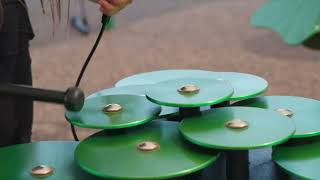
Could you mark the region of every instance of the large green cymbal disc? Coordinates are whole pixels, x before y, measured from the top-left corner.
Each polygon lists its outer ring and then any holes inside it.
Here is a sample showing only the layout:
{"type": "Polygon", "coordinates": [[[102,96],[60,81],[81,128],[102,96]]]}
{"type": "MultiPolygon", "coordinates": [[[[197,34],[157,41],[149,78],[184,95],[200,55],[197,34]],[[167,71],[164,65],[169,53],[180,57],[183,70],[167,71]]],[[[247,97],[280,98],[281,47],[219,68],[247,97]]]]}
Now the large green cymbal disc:
{"type": "Polygon", "coordinates": [[[129,95],[105,95],[107,96],[96,97],[88,99],[85,101],[83,109],[79,112],[74,112],[68,111],[65,115],[68,121],[73,124],[77,126],[86,128],[105,129],[115,129],[126,128],[143,124],[157,118],[161,110],[161,107],[147,100],[145,96],[129,95]],[[122,106],[122,110],[118,112],[111,112],[107,113],[102,110],[109,104],[118,104],[122,106]]]}
{"type": "Polygon", "coordinates": [[[1,148],[0,149],[0,169],[1,167],[0,176],[0,180],[38,180],[40,179],[51,180],[102,180],[99,178],[88,174],[79,167],[77,165],[74,161],[74,151],[79,142],[65,141],[45,141],[43,142],[36,142],[27,144],[23,144],[1,148]],[[54,169],[53,173],[45,178],[41,178],[33,177],[30,173],[33,168],[40,165],[45,165],[50,167],[54,169]]]}
{"type": "Polygon", "coordinates": [[[272,157],[275,162],[282,168],[287,172],[302,179],[320,179],[320,173],[319,169],[320,161],[320,140],[319,137],[317,141],[293,145],[287,146],[278,146],[273,149],[273,153],[272,157]]]}
{"type": "Polygon", "coordinates": [[[182,79],[177,79],[166,81],[161,82],[149,88],[146,93],[148,99],[153,102],[160,105],[178,107],[198,107],[211,105],[220,103],[229,100],[233,93],[233,89],[230,84],[226,81],[210,79],[205,79],[201,78],[197,79],[193,78],[184,78],[182,79]],[[182,87],[188,86],[189,85],[194,85],[199,91],[192,93],[183,93],[179,92],[182,87]]]}
{"type": "Polygon", "coordinates": [[[317,8],[320,4],[319,0],[314,0],[304,1],[304,3],[300,3],[303,1],[297,0],[270,0],[265,3],[261,8],[259,8],[251,20],[251,24],[257,27],[270,29],[278,33],[285,42],[290,45],[300,45],[320,32],[318,27],[320,22],[319,17],[320,13],[320,9],[317,8]]]}
{"type": "MultiPolygon", "coordinates": [[[[87,97],[87,99],[89,99],[95,97],[99,97],[107,95],[138,95],[145,96],[146,90],[147,89],[153,85],[147,84],[149,85],[134,85],[117,87],[101,90],[101,91],[94,93],[87,97]]],[[[179,108],[165,106],[161,106],[161,110],[160,117],[165,117],[169,115],[173,115],[178,113],[179,109],[179,108]]]]}
{"type": "Polygon", "coordinates": [[[180,129],[183,135],[191,142],[204,147],[231,150],[243,150],[266,147],[279,144],[289,139],[293,135],[295,128],[293,121],[287,117],[281,115],[272,111],[259,108],[245,107],[226,107],[222,108],[218,108],[202,112],[201,115],[192,117],[184,118],[180,125],[180,129]],[[227,124],[234,122],[233,119],[236,122],[242,122],[246,123],[247,127],[236,129],[228,127],[227,124]]]}
{"type": "Polygon", "coordinates": [[[101,177],[115,179],[162,179],[178,177],[193,173],[206,167],[215,161],[218,157],[218,153],[207,149],[203,149],[193,145],[184,140],[180,134],[178,128],[178,123],[160,120],[151,122],[142,126],[133,128],[124,132],[116,133],[110,133],[103,131],[91,136],[80,143],[75,152],[75,158],[77,162],[83,169],[91,174],[101,177]],[[148,147],[140,145],[147,142],[152,142],[158,146],[154,148],[151,145],[152,150],[143,150],[139,147],[148,147]]]}
{"type": "Polygon", "coordinates": [[[116,85],[117,87],[122,86],[132,85],[147,84],[153,84],[158,83],[164,81],[176,79],[181,78],[203,78],[222,79],[230,82],[234,89],[234,93],[230,99],[231,100],[239,100],[251,98],[258,96],[264,93],[268,86],[268,82],[262,78],[254,75],[242,73],[230,72],[216,72],[201,70],[182,69],[184,70],[166,70],[149,72],[137,74],[123,79],[117,82],[116,85]]]}
{"type": "Polygon", "coordinates": [[[239,102],[234,105],[237,105],[255,107],[268,109],[276,111],[280,109],[288,110],[292,114],[288,116],[295,122],[296,127],[296,131],[292,138],[302,138],[315,136],[320,134],[320,101],[306,98],[302,97],[288,96],[267,96],[265,97],[260,97],[239,102]]]}

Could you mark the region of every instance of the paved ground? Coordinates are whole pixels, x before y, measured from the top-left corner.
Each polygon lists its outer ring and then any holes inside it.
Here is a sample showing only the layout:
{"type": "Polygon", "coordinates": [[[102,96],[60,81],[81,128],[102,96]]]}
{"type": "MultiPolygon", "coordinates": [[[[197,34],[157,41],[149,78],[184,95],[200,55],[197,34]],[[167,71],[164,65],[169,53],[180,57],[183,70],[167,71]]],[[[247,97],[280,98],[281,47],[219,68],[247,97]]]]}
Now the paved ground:
{"type": "MultiPolygon", "coordinates": [[[[173,68],[188,68],[205,69],[217,71],[233,71],[257,74],[268,80],[270,84],[267,94],[278,95],[294,95],[315,98],[320,98],[320,93],[317,88],[320,82],[318,71],[320,67],[319,52],[308,50],[301,47],[287,47],[276,34],[266,30],[260,30],[252,28],[249,23],[250,17],[264,0],[249,0],[245,1],[231,0],[136,0],[132,6],[117,16],[117,28],[112,31],[106,33],[86,73],[81,86],[88,95],[98,90],[110,87],[119,79],[140,72],[173,68]]],[[[96,38],[100,17],[96,5],[87,3],[89,18],[93,28],[94,32],[88,36],[83,36],[72,30],[68,31],[64,20],[56,31],[56,35],[52,38],[52,33],[49,15],[43,16],[38,8],[38,1],[31,1],[29,4],[33,23],[38,36],[32,44],[32,50],[34,77],[35,86],[56,89],[64,89],[73,84],[78,74],[83,61],[96,38]]],[[[40,103],[36,103],[33,140],[72,139],[68,124],[64,119],[63,108],[55,105],[40,103]]],[[[80,129],[81,137],[87,136],[91,131],[80,129]]],[[[77,5],[74,5],[72,14],[77,14],[77,5]]]]}

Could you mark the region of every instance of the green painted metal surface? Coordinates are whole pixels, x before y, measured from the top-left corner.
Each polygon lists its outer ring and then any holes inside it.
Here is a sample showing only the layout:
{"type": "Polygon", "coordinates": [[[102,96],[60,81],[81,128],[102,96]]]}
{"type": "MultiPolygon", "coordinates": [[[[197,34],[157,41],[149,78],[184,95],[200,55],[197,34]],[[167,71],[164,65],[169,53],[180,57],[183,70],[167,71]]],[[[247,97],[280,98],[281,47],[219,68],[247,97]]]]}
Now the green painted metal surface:
{"type": "Polygon", "coordinates": [[[245,106],[263,108],[267,109],[274,110],[281,108],[288,109],[294,113],[291,118],[295,123],[296,127],[296,131],[292,138],[302,138],[315,136],[320,135],[320,101],[312,99],[302,97],[288,96],[268,96],[264,97],[260,97],[239,102],[233,105],[240,106],[245,106]]]}
{"type": "Polygon", "coordinates": [[[162,82],[158,83],[154,86],[150,87],[146,92],[147,98],[151,101],[157,104],[166,106],[181,107],[196,107],[207,106],[220,103],[229,100],[233,93],[233,89],[230,83],[226,81],[217,80],[211,79],[202,79],[184,78],[182,79],[176,79],[162,82]],[[193,94],[183,94],[177,91],[182,87],[189,84],[192,84],[200,88],[200,92],[193,94]]]}
{"type": "Polygon", "coordinates": [[[110,19],[110,21],[107,25],[106,23],[105,29],[110,30],[114,29],[116,25],[115,17],[113,15],[110,19]]]}
{"type": "Polygon", "coordinates": [[[71,141],[44,141],[42,142],[37,142],[26,144],[17,145],[8,147],[0,148],[0,180],[38,180],[40,179],[45,180],[103,180],[88,174],[79,167],[77,165],[74,161],[74,151],[78,143],[71,141]],[[52,175],[45,178],[36,178],[30,175],[31,169],[39,165],[47,165],[54,168],[54,172],[52,175]]]}
{"type": "Polygon", "coordinates": [[[160,121],[154,121],[139,127],[135,127],[120,133],[107,133],[107,131],[100,132],[82,141],[75,151],[75,158],[78,164],[86,171],[97,176],[115,179],[160,179],[171,178],[186,175],[204,168],[214,162],[218,156],[217,152],[205,149],[205,150],[191,144],[184,140],[180,134],[178,128],[178,122],[160,121]],[[137,145],[144,141],[154,141],[160,144],[160,149],[149,152],[137,150],[137,145]]]}
{"type": "Polygon", "coordinates": [[[215,72],[203,70],[179,69],[181,70],[166,70],[149,72],[137,74],[123,79],[117,82],[115,86],[137,85],[140,84],[152,84],[157,83],[163,81],[171,80],[181,78],[203,78],[222,79],[230,82],[234,89],[234,93],[230,99],[231,100],[239,100],[251,98],[258,96],[264,93],[267,89],[268,85],[267,81],[260,77],[254,75],[242,73],[230,72],[215,72]]]}
{"type": "Polygon", "coordinates": [[[252,18],[252,24],[257,27],[267,28],[271,29],[276,32],[290,45],[298,45],[303,43],[316,34],[320,32],[320,1],[318,0],[269,0],[260,8],[252,18]]]}
{"type": "Polygon", "coordinates": [[[210,148],[233,150],[243,150],[266,147],[279,144],[289,139],[293,135],[295,128],[293,121],[286,117],[272,111],[259,108],[243,107],[224,107],[202,112],[201,115],[192,117],[184,118],[180,126],[180,129],[185,138],[198,145],[210,148]],[[245,129],[230,129],[225,126],[227,122],[234,119],[240,119],[249,123],[249,127],[245,129]]]}
{"type": "Polygon", "coordinates": [[[147,100],[144,96],[130,95],[108,95],[104,96],[91,98],[86,100],[83,109],[79,112],[73,112],[69,111],[65,113],[65,115],[68,121],[77,126],[86,128],[105,129],[113,129],[126,128],[143,124],[157,118],[161,110],[161,107],[147,100]],[[121,112],[113,113],[104,113],[102,110],[106,105],[114,103],[119,104],[124,108],[121,112]]]}
{"type": "Polygon", "coordinates": [[[318,137],[318,140],[313,142],[299,144],[287,146],[278,146],[273,149],[273,153],[272,157],[276,164],[277,164],[287,172],[292,175],[293,175],[302,179],[320,179],[320,172],[319,168],[320,162],[320,140],[318,137]]]}
{"type": "MultiPolygon", "coordinates": [[[[153,86],[151,85],[132,85],[130,86],[124,86],[111,88],[102,90],[88,96],[87,99],[89,99],[95,97],[99,97],[107,95],[121,95],[119,94],[128,95],[138,95],[145,96],[146,90],[147,88],[153,86]]],[[[165,117],[178,114],[179,108],[165,106],[161,106],[161,110],[160,117],[165,117]]]]}

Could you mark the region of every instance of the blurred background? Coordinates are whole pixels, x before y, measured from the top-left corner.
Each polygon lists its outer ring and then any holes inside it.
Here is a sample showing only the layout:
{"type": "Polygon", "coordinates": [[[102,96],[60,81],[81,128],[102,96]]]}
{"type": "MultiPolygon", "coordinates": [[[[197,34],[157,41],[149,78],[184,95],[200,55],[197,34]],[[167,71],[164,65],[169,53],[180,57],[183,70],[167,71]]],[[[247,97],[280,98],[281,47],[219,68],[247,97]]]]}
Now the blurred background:
{"type": "MultiPolygon", "coordinates": [[[[83,79],[81,87],[88,95],[100,90],[112,87],[115,82],[127,76],[147,71],[182,68],[202,69],[216,71],[232,71],[256,74],[266,79],[270,84],[267,95],[293,95],[319,99],[320,93],[317,87],[320,83],[319,71],[320,67],[320,52],[309,50],[302,47],[289,47],[281,40],[279,36],[271,31],[253,28],[250,24],[250,17],[265,0],[248,0],[244,1],[234,0],[134,0],[133,4],[115,17],[116,24],[115,28],[106,32],[83,79]]],[[[36,36],[31,45],[31,53],[33,60],[33,70],[34,86],[39,87],[64,90],[74,84],[84,60],[87,56],[97,36],[100,26],[101,15],[97,5],[89,1],[85,1],[88,19],[92,32],[86,36],[73,29],[67,22],[67,5],[63,10],[63,18],[60,24],[55,26],[54,36],[49,5],[46,5],[47,13],[43,16],[39,0],[28,1],[30,15],[36,36]]],[[[64,110],[62,106],[36,102],[33,133],[33,140],[52,140],[73,139],[68,124],[64,117],[64,110]]],[[[80,12],[78,1],[71,0],[71,16],[78,16],[80,12]]],[[[79,135],[82,139],[94,131],[78,128],[79,135]]]]}

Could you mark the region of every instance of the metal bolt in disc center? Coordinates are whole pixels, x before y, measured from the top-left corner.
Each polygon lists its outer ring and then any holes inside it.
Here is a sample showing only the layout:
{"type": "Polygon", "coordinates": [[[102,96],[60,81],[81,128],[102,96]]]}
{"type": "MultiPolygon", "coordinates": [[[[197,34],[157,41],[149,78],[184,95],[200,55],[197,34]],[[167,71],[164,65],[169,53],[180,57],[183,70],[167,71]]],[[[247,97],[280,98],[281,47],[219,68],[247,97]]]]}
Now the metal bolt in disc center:
{"type": "Polygon", "coordinates": [[[191,84],[186,84],[188,85],[185,85],[178,89],[179,92],[182,93],[195,93],[199,92],[200,88],[195,85],[191,84]]]}
{"type": "Polygon", "coordinates": [[[30,171],[32,172],[30,172],[32,176],[38,177],[47,176],[52,174],[54,170],[53,168],[45,165],[40,165],[35,167],[30,171]]]}
{"type": "Polygon", "coordinates": [[[140,143],[137,145],[137,148],[142,151],[152,151],[156,150],[160,148],[160,146],[157,142],[151,141],[145,141],[140,143]]]}
{"type": "Polygon", "coordinates": [[[277,108],[279,109],[275,109],[275,111],[282,115],[289,117],[292,117],[294,113],[291,111],[287,109],[281,108],[277,108]]]}
{"type": "Polygon", "coordinates": [[[106,113],[119,112],[123,110],[121,109],[123,109],[121,105],[117,104],[109,104],[103,108],[103,111],[106,113]]]}
{"type": "Polygon", "coordinates": [[[231,129],[243,129],[248,127],[249,125],[249,123],[240,119],[236,119],[229,121],[224,125],[227,127],[231,129]]]}

